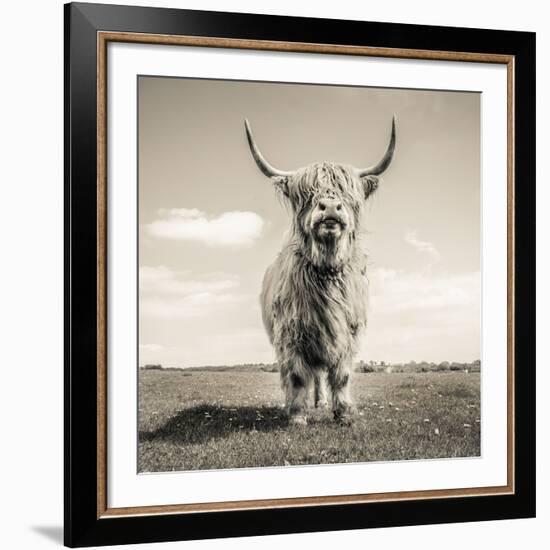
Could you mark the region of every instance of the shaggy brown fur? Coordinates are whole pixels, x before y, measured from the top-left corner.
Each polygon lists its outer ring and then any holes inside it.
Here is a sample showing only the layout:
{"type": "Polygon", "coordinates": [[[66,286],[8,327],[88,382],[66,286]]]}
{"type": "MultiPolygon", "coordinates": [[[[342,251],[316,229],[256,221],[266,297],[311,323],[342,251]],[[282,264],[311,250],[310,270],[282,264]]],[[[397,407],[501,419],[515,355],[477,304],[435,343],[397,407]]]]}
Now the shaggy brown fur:
{"type": "MultiPolygon", "coordinates": [[[[353,360],[367,322],[367,294],[366,257],[357,243],[365,200],[377,188],[378,180],[374,175],[362,176],[352,167],[322,161],[292,173],[278,172],[271,176],[276,187],[292,210],[292,226],[282,250],[265,274],[261,295],[263,321],[278,360],[290,423],[307,424],[307,396],[314,387],[315,405],[322,404],[324,397],[324,379],[328,382],[332,397],[332,409],[336,420],[349,424],[353,408],[349,393],[353,360]]],[[[249,142],[259,167],[268,175],[275,171],[255,149],[255,145],[249,132],[249,142]]]]}

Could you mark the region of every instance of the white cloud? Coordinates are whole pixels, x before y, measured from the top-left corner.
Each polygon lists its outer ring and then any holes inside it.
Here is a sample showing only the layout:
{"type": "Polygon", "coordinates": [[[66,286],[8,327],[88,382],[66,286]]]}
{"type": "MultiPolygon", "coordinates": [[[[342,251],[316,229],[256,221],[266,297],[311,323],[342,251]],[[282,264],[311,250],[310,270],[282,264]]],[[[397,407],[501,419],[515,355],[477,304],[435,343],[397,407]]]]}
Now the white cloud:
{"type": "Polygon", "coordinates": [[[416,230],[415,232],[410,230],[405,233],[404,240],[418,251],[422,253],[426,253],[431,257],[433,261],[439,261],[440,257],[440,253],[432,243],[428,241],[423,241],[418,238],[416,230]]]}
{"type": "Polygon", "coordinates": [[[367,335],[361,350],[361,357],[394,361],[423,360],[433,361],[452,360],[472,360],[478,358],[480,353],[480,336],[481,280],[479,271],[457,274],[434,274],[430,271],[412,272],[388,269],[375,269],[369,275],[369,313],[367,335]]]}
{"type": "Polygon", "coordinates": [[[140,313],[147,316],[158,318],[174,320],[177,319],[188,319],[216,314],[220,314],[220,309],[225,306],[242,303],[248,299],[246,295],[228,294],[220,294],[206,292],[189,295],[175,300],[152,297],[142,298],[140,305],[140,313]]]}
{"type": "Polygon", "coordinates": [[[196,242],[210,246],[249,247],[260,237],[265,221],[255,212],[237,211],[226,212],[214,217],[210,217],[205,213],[197,209],[162,209],[158,211],[160,218],[145,226],[149,234],[156,237],[196,242]]]}
{"type": "Polygon", "coordinates": [[[229,305],[241,303],[249,299],[249,295],[237,292],[240,285],[239,277],[222,273],[208,274],[200,278],[191,278],[189,271],[178,274],[164,266],[142,266],[139,271],[140,289],[140,315],[157,318],[168,319],[187,319],[215,314],[219,314],[221,308],[229,305]]]}
{"type": "Polygon", "coordinates": [[[480,303],[481,280],[479,271],[455,275],[442,275],[436,276],[429,272],[409,272],[387,269],[375,269],[370,276],[370,294],[372,307],[386,314],[401,312],[409,310],[420,312],[428,310],[454,308],[472,308],[480,303]]]}
{"type": "Polygon", "coordinates": [[[181,278],[189,275],[188,271],[184,273],[178,278],[175,272],[164,266],[142,266],[139,271],[140,290],[142,293],[153,292],[159,294],[187,295],[220,292],[238,287],[239,285],[239,278],[234,275],[220,273],[210,274],[201,279],[181,278]]]}

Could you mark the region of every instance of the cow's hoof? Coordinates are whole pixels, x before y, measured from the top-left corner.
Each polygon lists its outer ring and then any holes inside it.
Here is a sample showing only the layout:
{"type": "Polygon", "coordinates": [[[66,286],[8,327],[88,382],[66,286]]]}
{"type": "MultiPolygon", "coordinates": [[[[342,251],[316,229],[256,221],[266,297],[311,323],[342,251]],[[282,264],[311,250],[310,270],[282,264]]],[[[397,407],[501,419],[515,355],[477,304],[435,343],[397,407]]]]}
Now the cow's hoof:
{"type": "Polygon", "coordinates": [[[334,419],[337,424],[344,426],[350,426],[354,423],[354,419],[353,415],[349,412],[334,412],[334,419]]]}
{"type": "Polygon", "coordinates": [[[296,414],[298,415],[293,415],[289,417],[289,425],[299,426],[303,426],[307,425],[307,417],[304,415],[296,414]]]}

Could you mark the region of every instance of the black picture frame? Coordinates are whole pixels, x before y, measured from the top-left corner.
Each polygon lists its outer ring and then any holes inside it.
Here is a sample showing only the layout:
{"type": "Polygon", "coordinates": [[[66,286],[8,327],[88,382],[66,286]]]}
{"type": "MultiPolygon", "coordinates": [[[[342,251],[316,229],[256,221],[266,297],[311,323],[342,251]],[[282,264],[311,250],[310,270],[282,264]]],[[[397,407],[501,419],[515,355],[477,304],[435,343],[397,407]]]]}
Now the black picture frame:
{"type": "Polygon", "coordinates": [[[74,3],[65,5],[65,208],[65,333],[65,430],[64,434],[65,452],[65,545],[73,547],[306,532],[535,517],[535,33],[304,18],[108,5],[74,3]],[[514,280],[514,391],[513,395],[514,455],[514,486],[512,494],[290,507],[113,517],[102,517],[98,509],[98,445],[101,439],[98,429],[98,336],[98,231],[98,157],[98,32],[140,33],[366,47],[508,55],[514,58],[514,141],[514,230],[515,254],[512,267],[514,280]]]}

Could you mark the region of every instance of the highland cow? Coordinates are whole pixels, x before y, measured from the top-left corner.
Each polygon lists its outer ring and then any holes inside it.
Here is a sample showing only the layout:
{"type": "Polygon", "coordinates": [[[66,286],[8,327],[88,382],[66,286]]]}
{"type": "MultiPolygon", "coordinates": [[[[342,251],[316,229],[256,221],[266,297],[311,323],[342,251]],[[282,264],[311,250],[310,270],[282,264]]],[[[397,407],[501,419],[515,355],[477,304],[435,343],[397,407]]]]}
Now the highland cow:
{"type": "Polygon", "coordinates": [[[261,301],[263,321],[279,364],[288,417],[291,424],[307,424],[307,399],[313,387],[316,406],[323,400],[323,381],[326,377],[332,398],[332,409],[335,420],[344,424],[351,423],[353,412],[350,389],[353,361],[367,322],[367,295],[366,256],[358,243],[365,201],[378,188],[378,176],[388,168],[393,156],[395,145],[395,121],[394,117],[388,148],[381,161],[369,168],[361,169],[330,162],[319,162],[291,172],[278,170],[268,163],[257,147],[247,119],[245,126],[249,146],[257,166],[269,178],[292,210],[292,223],[286,242],[273,264],[266,270],[261,291],[261,301]]]}

